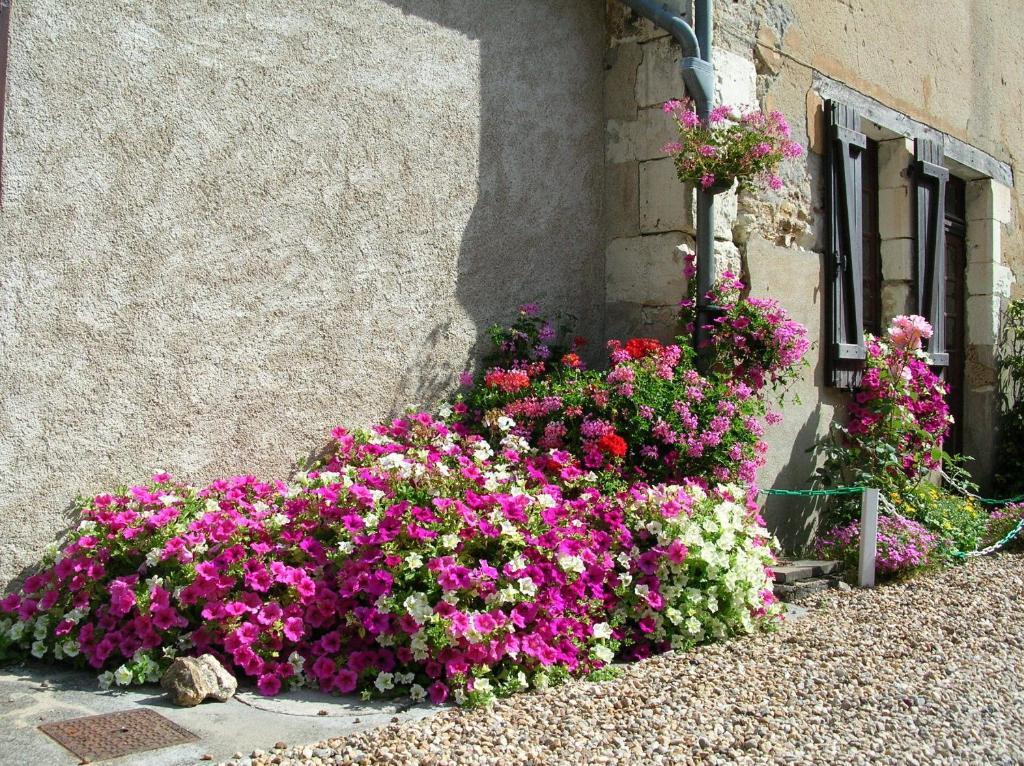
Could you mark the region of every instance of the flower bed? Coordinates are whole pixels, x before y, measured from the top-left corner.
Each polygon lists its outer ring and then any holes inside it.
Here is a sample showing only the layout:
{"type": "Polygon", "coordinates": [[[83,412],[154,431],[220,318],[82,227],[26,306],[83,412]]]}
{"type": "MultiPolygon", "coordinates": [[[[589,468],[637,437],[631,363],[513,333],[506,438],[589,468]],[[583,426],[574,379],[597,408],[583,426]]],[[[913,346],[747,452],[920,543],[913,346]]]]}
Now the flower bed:
{"type": "MultiPolygon", "coordinates": [[[[876,553],[876,572],[883,576],[910,573],[938,563],[937,551],[939,539],[921,524],[899,515],[879,517],[876,553]]],[[[816,552],[820,557],[843,561],[851,571],[856,571],[859,554],[860,531],[858,522],[852,522],[846,525],[835,528],[818,539],[815,546],[816,552]]]]}
{"type": "MultiPolygon", "coordinates": [[[[191,488],[159,473],[151,484],[96,496],[80,506],[82,523],[17,593],[0,601],[0,658],[30,655],[74,662],[100,670],[104,685],[153,681],[177,654],[212,653],[268,695],[307,683],[325,690],[481,703],[499,695],[600,671],[616,657],[629,659],[772,626],[780,615],[771,590],[772,543],[754,504],[753,476],[765,453],[762,419],[773,422],[768,400],[790,381],[807,346],[806,332],[774,302],[739,298],[741,285],[728,275],[712,296],[725,309],[705,374],[698,371],[686,337],[669,346],[643,337],[609,344],[611,367],[604,371],[587,371],[579,354],[584,340],[560,341],[555,327],[527,305],[512,328],[494,328],[495,352],[479,376],[465,375],[463,397],[437,417],[419,412],[357,434],[336,429],[326,456],[287,483],[242,475],[191,488]]],[[[681,324],[691,333],[693,298],[682,302],[681,324]]]]}
{"type": "Polygon", "coordinates": [[[636,657],[764,627],[777,618],[767,569],[774,560],[760,519],[743,505],[745,490],[727,487],[708,493],[696,486],[637,486],[617,495],[601,495],[568,452],[536,453],[516,436],[507,436],[496,454],[487,442],[421,413],[359,435],[337,430],[328,459],[290,484],[241,476],[193,489],[158,474],[152,485],[95,497],[84,506],[80,528],[41,571],[0,604],[0,654],[73,659],[105,672],[103,681],[123,685],[156,679],[175,654],[213,652],[236,672],[252,678],[264,695],[309,682],[325,690],[473,702],[597,670],[617,656],[636,657]]]}

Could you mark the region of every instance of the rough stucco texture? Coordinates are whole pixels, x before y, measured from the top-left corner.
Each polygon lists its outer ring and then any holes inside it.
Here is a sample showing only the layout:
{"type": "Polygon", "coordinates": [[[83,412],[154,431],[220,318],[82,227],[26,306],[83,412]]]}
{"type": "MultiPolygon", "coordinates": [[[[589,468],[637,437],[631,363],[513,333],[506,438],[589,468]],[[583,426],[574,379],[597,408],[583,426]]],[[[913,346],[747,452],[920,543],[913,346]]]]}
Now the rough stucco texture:
{"type": "Polygon", "coordinates": [[[343,3],[240,0],[187,4],[21,0],[14,7],[6,161],[6,204],[0,216],[0,587],[21,573],[69,522],[73,496],[142,479],[159,467],[198,482],[229,471],[284,477],[295,459],[321,446],[328,426],[366,424],[413,403],[426,403],[446,393],[452,376],[468,364],[485,327],[528,299],[578,315],[584,331],[600,338],[604,272],[601,239],[603,6],[578,0],[347,0],[343,3]]]}

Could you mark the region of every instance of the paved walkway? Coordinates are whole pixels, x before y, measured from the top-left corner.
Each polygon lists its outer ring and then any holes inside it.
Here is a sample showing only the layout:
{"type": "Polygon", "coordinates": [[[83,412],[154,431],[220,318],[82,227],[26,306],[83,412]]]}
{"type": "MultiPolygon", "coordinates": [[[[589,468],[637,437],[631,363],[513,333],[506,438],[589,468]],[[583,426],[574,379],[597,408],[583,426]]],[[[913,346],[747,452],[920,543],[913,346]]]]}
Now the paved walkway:
{"type": "Polygon", "coordinates": [[[194,708],[179,708],[169,704],[158,687],[145,687],[127,692],[99,692],[94,674],[46,666],[0,668],[0,766],[68,766],[79,763],[78,759],[36,728],[41,724],[75,717],[150,708],[199,736],[201,741],[103,761],[104,766],[194,766],[207,754],[214,763],[231,759],[237,751],[247,756],[256,748],[271,748],[275,743],[300,744],[386,725],[395,720],[408,721],[438,712],[438,708],[405,704],[366,703],[355,697],[337,697],[306,690],[271,699],[244,690],[226,703],[206,702],[194,708]]]}

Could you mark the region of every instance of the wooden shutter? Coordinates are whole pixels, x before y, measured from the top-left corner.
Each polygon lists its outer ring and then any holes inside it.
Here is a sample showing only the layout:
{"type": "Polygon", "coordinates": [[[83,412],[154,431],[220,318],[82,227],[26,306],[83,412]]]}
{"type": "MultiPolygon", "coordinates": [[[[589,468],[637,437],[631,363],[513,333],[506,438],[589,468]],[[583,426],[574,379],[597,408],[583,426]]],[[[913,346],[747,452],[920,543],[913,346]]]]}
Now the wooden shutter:
{"type": "Polygon", "coordinates": [[[825,107],[829,136],[828,188],[831,241],[828,257],[829,287],[829,377],[832,387],[853,388],[859,383],[865,360],[863,325],[863,238],[862,164],[867,143],[865,135],[859,132],[859,116],[851,107],[830,100],[825,107]]]}
{"type": "Polygon", "coordinates": [[[949,173],[943,165],[943,151],[941,145],[935,142],[919,138],[915,142],[915,160],[913,165],[916,201],[915,245],[916,251],[916,286],[918,312],[932,324],[933,334],[927,346],[932,365],[944,367],[950,363],[945,340],[945,196],[949,173]]]}

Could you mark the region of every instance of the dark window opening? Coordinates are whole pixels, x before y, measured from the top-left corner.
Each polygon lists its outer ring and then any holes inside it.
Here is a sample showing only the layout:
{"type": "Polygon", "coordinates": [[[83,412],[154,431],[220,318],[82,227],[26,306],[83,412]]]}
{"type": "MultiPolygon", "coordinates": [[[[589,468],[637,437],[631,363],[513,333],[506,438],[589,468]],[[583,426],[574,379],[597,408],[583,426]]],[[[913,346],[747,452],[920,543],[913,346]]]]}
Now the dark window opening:
{"type": "Polygon", "coordinates": [[[881,289],[882,283],[879,220],[879,180],[878,161],[879,143],[868,138],[862,161],[862,209],[863,317],[864,330],[878,336],[882,335],[882,318],[881,289]]]}
{"type": "Polygon", "coordinates": [[[966,240],[965,181],[951,176],[946,186],[945,207],[945,255],[946,259],[944,323],[946,343],[949,363],[944,375],[949,391],[947,398],[954,421],[944,447],[949,454],[961,454],[963,448],[964,387],[966,336],[966,240]]]}

